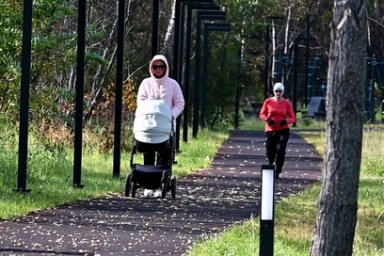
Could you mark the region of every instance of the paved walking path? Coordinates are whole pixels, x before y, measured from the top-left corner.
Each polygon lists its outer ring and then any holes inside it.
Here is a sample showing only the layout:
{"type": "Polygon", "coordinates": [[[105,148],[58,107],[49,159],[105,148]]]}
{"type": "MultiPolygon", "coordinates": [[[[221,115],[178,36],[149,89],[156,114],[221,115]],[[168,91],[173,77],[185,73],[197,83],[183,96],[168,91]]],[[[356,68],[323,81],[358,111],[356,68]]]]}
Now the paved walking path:
{"type": "MultiPolygon", "coordinates": [[[[177,180],[177,193],[174,201],[168,193],[166,199],[125,198],[122,194],[78,202],[31,214],[25,217],[9,221],[0,222],[0,255],[159,255],[183,255],[193,242],[205,235],[220,232],[227,227],[258,214],[260,210],[260,175],[261,165],[265,163],[265,154],[263,133],[252,131],[233,131],[228,139],[221,147],[210,169],[199,172],[193,175],[177,180]]],[[[313,146],[309,145],[300,137],[291,132],[282,178],[276,183],[276,196],[278,200],[300,191],[320,179],[322,159],[316,152],[313,146]]]]}

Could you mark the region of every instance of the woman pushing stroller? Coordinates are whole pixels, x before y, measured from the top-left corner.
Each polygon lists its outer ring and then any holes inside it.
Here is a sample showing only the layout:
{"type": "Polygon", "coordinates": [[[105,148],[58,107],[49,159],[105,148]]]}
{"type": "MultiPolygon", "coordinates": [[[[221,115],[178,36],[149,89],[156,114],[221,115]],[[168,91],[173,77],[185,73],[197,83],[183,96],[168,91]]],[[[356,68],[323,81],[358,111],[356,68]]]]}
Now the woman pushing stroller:
{"type": "MultiPolygon", "coordinates": [[[[171,117],[173,128],[176,128],[176,119],[183,111],[185,103],[181,88],[175,80],[169,77],[169,67],[167,59],[164,55],[155,55],[152,59],[149,65],[149,69],[150,77],[144,79],[139,86],[137,98],[137,112],[150,110],[159,112],[164,118],[159,118],[164,121],[152,120],[156,123],[151,124],[158,126],[154,130],[154,134],[139,132],[137,127],[138,120],[135,120],[134,131],[138,151],[143,152],[144,160],[144,165],[162,165],[163,168],[168,168],[170,163],[169,136],[167,137],[166,133],[167,125],[165,120],[171,117]],[[158,156],[156,162],[156,151],[158,156]]],[[[160,198],[161,192],[158,188],[156,191],[145,189],[143,195],[147,197],[153,195],[160,198]]],[[[135,114],[139,116],[140,112],[135,114]]]]}

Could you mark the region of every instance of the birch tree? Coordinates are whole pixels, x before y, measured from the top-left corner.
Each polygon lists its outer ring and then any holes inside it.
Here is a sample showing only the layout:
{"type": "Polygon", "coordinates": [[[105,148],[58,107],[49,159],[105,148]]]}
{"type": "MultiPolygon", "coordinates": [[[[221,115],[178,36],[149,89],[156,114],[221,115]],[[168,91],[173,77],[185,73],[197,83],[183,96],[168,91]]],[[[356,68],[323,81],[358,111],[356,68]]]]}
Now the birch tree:
{"type": "Polygon", "coordinates": [[[352,255],[355,230],[357,218],[359,178],[361,158],[363,116],[365,75],[366,65],[365,56],[367,44],[367,9],[365,0],[334,0],[334,13],[331,25],[331,39],[328,74],[328,89],[326,99],[327,105],[326,128],[326,152],[324,162],[323,181],[318,208],[317,219],[310,255],[313,256],[352,255]]]}
{"type": "Polygon", "coordinates": [[[173,0],[172,2],[171,15],[168,21],[167,31],[166,32],[163,45],[164,45],[164,49],[160,52],[163,52],[168,55],[171,53],[173,45],[174,29],[175,25],[174,27],[176,10],[176,0],[173,0]]]}

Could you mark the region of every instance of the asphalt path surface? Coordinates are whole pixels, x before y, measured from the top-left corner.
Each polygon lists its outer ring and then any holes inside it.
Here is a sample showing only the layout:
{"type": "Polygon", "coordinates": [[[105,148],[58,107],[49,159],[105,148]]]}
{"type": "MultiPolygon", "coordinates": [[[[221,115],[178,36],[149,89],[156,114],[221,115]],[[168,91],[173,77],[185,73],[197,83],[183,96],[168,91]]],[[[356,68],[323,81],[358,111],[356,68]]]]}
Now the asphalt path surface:
{"type": "MultiPolygon", "coordinates": [[[[263,132],[249,131],[233,131],[228,139],[219,150],[210,168],[177,180],[176,199],[172,199],[170,193],[163,199],[155,199],[141,198],[142,191],[138,189],[136,198],[124,197],[124,187],[119,195],[113,194],[100,198],[72,203],[30,214],[24,217],[0,222],[0,255],[165,255],[183,255],[195,241],[207,237],[259,214],[260,210],[261,165],[266,163],[263,132]]],[[[276,184],[276,201],[299,192],[320,179],[322,159],[312,145],[307,144],[301,137],[291,133],[282,175],[276,184]]]]}

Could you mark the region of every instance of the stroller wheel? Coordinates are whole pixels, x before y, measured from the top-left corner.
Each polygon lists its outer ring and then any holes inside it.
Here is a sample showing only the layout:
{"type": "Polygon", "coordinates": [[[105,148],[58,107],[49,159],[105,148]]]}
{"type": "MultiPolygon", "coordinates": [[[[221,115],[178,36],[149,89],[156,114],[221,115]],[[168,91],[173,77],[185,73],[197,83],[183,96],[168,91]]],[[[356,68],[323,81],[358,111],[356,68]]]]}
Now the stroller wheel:
{"type": "Polygon", "coordinates": [[[176,196],[176,177],[172,176],[170,183],[172,184],[170,184],[171,190],[171,195],[174,200],[176,196]]]}
{"type": "Polygon", "coordinates": [[[167,183],[165,182],[164,181],[161,185],[161,189],[162,193],[161,197],[164,198],[165,198],[167,190],[167,183]]]}
{"type": "Polygon", "coordinates": [[[131,181],[132,192],[131,190],[132,199],[133,197],[134,199],[136,195],[137,185],[135,181],[131,181]]]}
{"type": "Polygon", "coordinates": [[[130,175],[127,175],[125,187],[125,196],[128,197],[130,193],[132,178],[132,174],[128,174],[130,175]]]}

